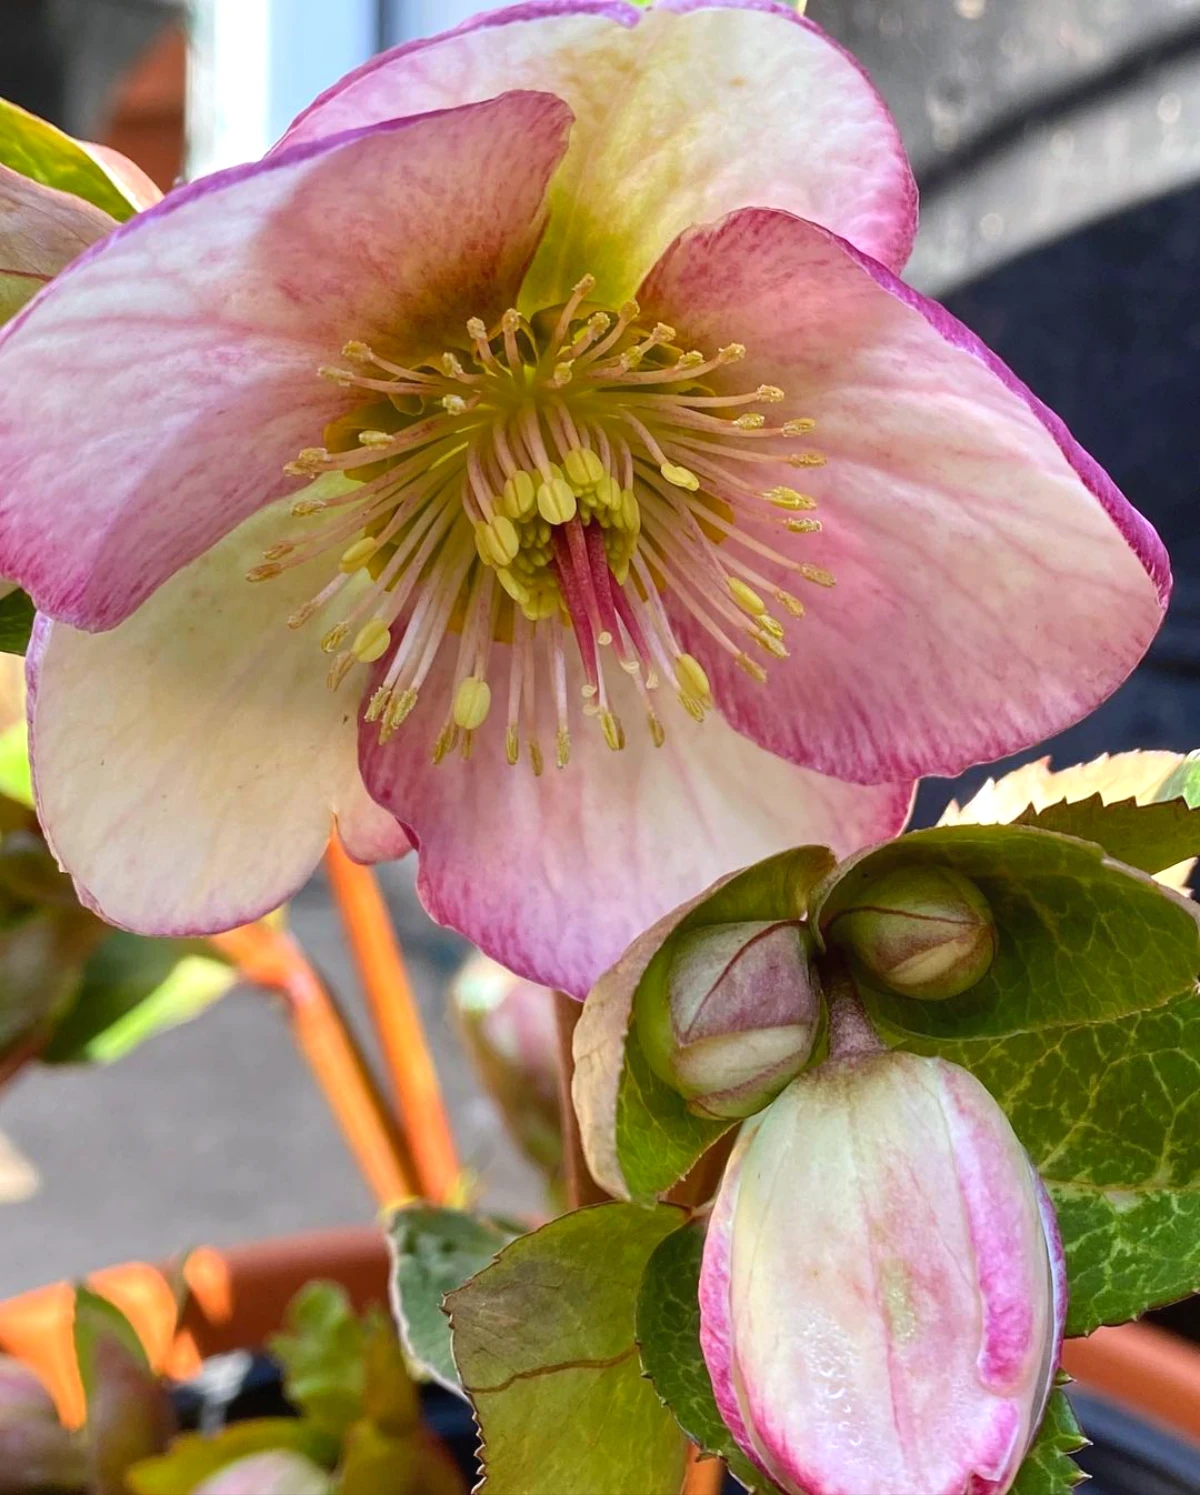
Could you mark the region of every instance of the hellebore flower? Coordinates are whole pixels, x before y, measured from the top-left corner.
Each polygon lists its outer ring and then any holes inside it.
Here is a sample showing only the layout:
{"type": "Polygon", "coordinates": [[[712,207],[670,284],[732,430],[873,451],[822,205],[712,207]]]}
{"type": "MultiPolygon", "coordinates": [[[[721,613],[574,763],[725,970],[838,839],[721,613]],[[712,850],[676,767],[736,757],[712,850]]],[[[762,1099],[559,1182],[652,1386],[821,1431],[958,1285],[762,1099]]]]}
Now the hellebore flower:
{"type": "Polygon", "coordinates": [[[722,1414],[745,1454],[790,1495],[1000,1495],[1009,1490],[1039,1425],[1057,1368],[1065,1313],[1065,1278],[1057,1229],[1046,1193],[999,1107],[972,1075],[944,1060],[878,1051],[849,1053],[799,1077],[762,1115],[746,1125],[726,1172],[709,1227],[700,1285],[702,1346],[722,1414]]]}
{"type": "Polygon", "coordinates": [[[948,315],[897,281],[915,230],[915,190],[892,120],[853,60],[785,6],[676,0],[647,11],[599,0],[547,1],[486,14],[454,32],[382,55],[319,98],[266,160],[185,187],[86,254],[0,337],[0,574],[20,579],[44,614],[31,654],[33,750],[42,817],[60,858],[109,920],[152,933],[194,932],[250,919],[291,894],[319,858],[332,813],[355,856],[397,854],[401,824],[421,850],[420,891],[430,911],[522,975],[581,994],[641,928],[725,871],[802,841],[847,852],[901,827],[914,777],[1010,752],[1085,714],[1131,671],[1158,627],[1170,579],[1159,540],[1051,414],[948,315]]]}

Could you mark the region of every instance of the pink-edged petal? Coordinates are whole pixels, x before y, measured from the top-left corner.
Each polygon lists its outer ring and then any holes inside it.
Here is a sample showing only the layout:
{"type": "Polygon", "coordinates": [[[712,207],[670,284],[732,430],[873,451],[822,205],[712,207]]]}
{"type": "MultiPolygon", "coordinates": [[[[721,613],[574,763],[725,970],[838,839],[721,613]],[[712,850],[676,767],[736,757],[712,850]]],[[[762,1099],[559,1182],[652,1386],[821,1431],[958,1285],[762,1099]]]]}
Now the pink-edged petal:
{"type": "Polygon", "coordinates": [[[352,860],[362,864],[370,864],[399,859],[412,849],[410,840],[396,820],[369,796],[360,778],[356,776],[348,791],[333,807],[339,837],[352,860]]]}
{"type": "Polygon", "coordinates": [[[0,334],[0,573],[22,582],[44,612],[83,628],[110,628],[137,607],[163,580],[264,504],[296,485],[281,469],[302,447],[320,444],[325,424],[346,408],[350,397],[316,375],[351,337],[423,353],[472,315],[497,316],[511,302],[542,228],[544,188],[564,147],[570,112],[554,97],[525,92],[439,115],[383,124],[204,179],[135,218],[82,258],[0,334]]]}
{"type": "Polygon", "coordinates": [[[250,921],[282,903],[306,880],[325,850],[335,814],[344,819],[355,852],[390,854],[378,815],[367,812],[356,757],[357,712],[366,669],[358,666],[336,694],[326,688],[324,659],[311,633],[288,630],[285,618],[328,578],[321,558],[265,583],[251,584],[239,578],[288,520],[285,504],[255,516],[205,555],[169,579],[134,615],[109,633],[89,634],[40,618],[29,657],[31,749],[39,811],[49,842],[89,905],[111,922],[147,934],[205,933],[250,921]]]}
{"type": "Polygon", "coordinates": [[[757,532],[778,550],[832,572],[837,585],[826,590],[779,571],[775,578],[803,596],[808,616],[790,629],[791,658],[771,666],[769,684],[758,688],[684,621],[681,631],[712,677],[714,691],[734,725],[774,752],[854,781],[889,782],[920,774],[955,774],[972,762],[1000,757],[1067,727],[1105,699],[1136,666],[1160,625],[1170,585],[1167,557],[1157,536],[1053,415],[955,319],[828,231],[783,213],[749,210],[677,240],[638,293],[648,313],[676,324],[687,346],[711,347],[740,340],[749,356],[724,375],[741,390],[760,380],[786,389],[785,414],[813,417],[816,431],[787,449],[815,448],[828,465],[801,471],[765,464],[750,475],[805,490],[818,499],[822,533],[791,535],[776,510],[757,532]]]}
{"type": "Polygon", "coordinates": [[[6,321],[78,255],[113,229],[116,223],[108,214],[78,197],[41,184],[0,164],[0,322],[6,321]]]}
{"type": "MultiPolygon", "coordinates": [[[[450,666],[440,661],[399,735],[381,748],[376,727],[364,724],[361,753],[364,779],[372,795],[406,827],[420,853],[418,891],[433,918],[453,926],[514,972],[581,997],[643,929],[725,873],[797,844],[828,844],[839,854],[894,834],[907,818],[912,786],[855,787],[803,770],[765,753],[714,716],[698,727],[671,699],[655,702],[668,733],[664,747],[656,750],[642,724],[640,703],[626,676],[612,682],[611,703],[626,724],[627,747],[616,754],[607,747],[597,723],[586,721],[572,733],[571,761],[562,771],[553,767],[553,729],[543,738],[549,765],[539,778],[525,761],[511,768],[504,757],[504,721],[488,719],[467,762],[454,755],[435,766],[430,755],[450,702],[450,666]]],[[[497,646],[489,675],[495,701],[506,700],[506,647],[497,646]]]]}
{"type": "Polygon", "coordinates": [[[114,148],[98,143],[81,140],[77,142],[97,163],[133,208],[140,212],[162,200],[164,194],[154,181],[134,162],[114,148]]]}
{"type": "Polygon", "coordinates": [[[615,307],[628,296],[661,252],[681,230],[751,204],[786,209],[825,224],[897,270],[907,260],[916,226],[916,192],[896,127],[880,97],[853,59],[789,6],[765,4],[658,5],[642,12],[624,4],[550,2],[485,13],[454,31],[386,52],[335,85],[293,124],[284,145],[370,121],[453,105],[513,87],[549,89],[567,101],[576,117],[570,150],[551,187],[551,223],[525,287],[522,305],[531,310],[561,301],[583,273],[598,276],[597,298],[615,307]]]}

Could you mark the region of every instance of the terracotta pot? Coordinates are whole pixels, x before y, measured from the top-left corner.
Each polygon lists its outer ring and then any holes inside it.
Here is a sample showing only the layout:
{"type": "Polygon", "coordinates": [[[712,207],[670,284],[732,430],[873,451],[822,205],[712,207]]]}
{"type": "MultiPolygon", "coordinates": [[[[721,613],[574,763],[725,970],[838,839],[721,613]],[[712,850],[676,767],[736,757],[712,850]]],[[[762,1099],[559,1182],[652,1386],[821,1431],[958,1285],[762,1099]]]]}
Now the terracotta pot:
{"type": "MultiPolygon", "coordinates": [[[[174,1377],[189,1377],[207,1355],[260,1346],[279,1327],[286,1304],[305,1282],[322,1277],[343,1283],[358,1309],[387,1301],[388,1255],[381,1232],[374,1226],[282,1238],[224,1251],[206,1248],[192,1252],[182,1270],[190,1297],[181,1318],[176,1312],[179,1267],[130,1264],[94,1273],[87,1282],[120,1306],[136,1325],[157,1368],[174,1377]]],[[[1200,1441],[1200,1349],[1164,1330],[1146,1325],[1133,1324],[1099,1330],[1087,1339],[1067,1343],[1063,1367],[1087,1389],[1120,1404],[1185,1437],[1200,1441]]],[[[61,1282],[0,1304],[0,1352],[16,1355],[39,1370],[55,1396],[65,1420],[76,1426],[83,1419],[83,1398],[74,1363],[71,1327],[72,1288],[61,1282]]]]}

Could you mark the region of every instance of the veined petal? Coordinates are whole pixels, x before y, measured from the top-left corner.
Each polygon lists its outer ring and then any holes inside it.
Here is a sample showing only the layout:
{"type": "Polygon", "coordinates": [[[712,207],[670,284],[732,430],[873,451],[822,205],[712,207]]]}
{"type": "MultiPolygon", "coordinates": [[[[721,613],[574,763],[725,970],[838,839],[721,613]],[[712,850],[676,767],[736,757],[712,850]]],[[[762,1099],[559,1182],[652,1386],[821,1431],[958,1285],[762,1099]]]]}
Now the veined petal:
{"type": "Polygon", "coordinates": [[[287,517],[281,504],[255,516],[205,555],[169,579],[135,614],[109,633],[87,634],[40,618],[29,655],[31,748],[40,817],[56,856],[72,872],[84,901],[112,923],[151,935],[205,933],[251,921],[282,903],[306,880],[324,851],[336,813],[356,854],[386,848],[378,815],[368,813],[356,763],[356,707],[366,667],[358,666],[336,695],[314,665],[311,640],[286,628],[287,611],[305,599],[323,573],[320,559],[298,567],[268,587],[240,583],[241,575],[287,517]]]}
{"type": "Polygon", "coordinates": [[[897,270],[908,258],[916,223],[916,193],[899,136],[884,104],[855,61],[789,6],[757,3],[666,4],[641,12],[628,5],[550,0],[483,14],[457,30],[385,52],[334,86],[294,123],[283,145],[382,118],[459,104],[514,86],[551,90],[567,101],[576,117],[571,147],[551,189],[551,223],[523,293],[528,309],[561,301],[584,272],[598,276],[598,298],[615,306],[628,296],[671,239],[690,224],[707,222],[748,204],[781,208],[821,222],[897,270]]]}
{"type": "Polygon", "coordinates": [[[545,186],[563,150],[570,112],[555,97],[525,93],[437,115],[377,125],[204,179],[141,214],[80,260],[0,334],[0,573],[22,582],[43,611],[82,628],[110,628],[134,610],[162,581],[263,505],[296,485],[281,469],[350,403],[346,394],[315,375],[351,339],[372,339],[401,350],[425,350],[475,316],[496,316],[511,302],[541,230],[545,186]]]}
{"type": "MultiPolygon", "coordinates": [[[[708,345],[736,336],[749,351],[737,374],[740,385],[761,378],[786,388],[790,411],[813,419],[811,471],[761,464],[761,482],[804,486],[824,524],[820,533],[792,533],[783,519],[760,524],[759,536],[798,565],[813,565],[837,585],[804,588],[807,616],[789,636],[793,655],[772,665],[767,689],[755,688],[684,619],[679,631],[706,668],[729,719],[763,746],[798,762],[860,782],[896,781],[916,774],[954,774],[973,762],[1000,757],[1067,727],[1105,699],[1138,663],[1160,625],[1170,585],[1167,557],[1157,536],[1053,415],[957,320],[825,229],[782,213],[748,210],[677,239],[638,294],[649,314],[677,323],[682,337],[708,345]]],[[[774,584],[790,575],[763,563],[774,584]]]]}
{"type": "Polygon", "coordinates": [[[6,321],[71,261],[115,227],[115,221],[108,214],[77,197],[38,183],[0,164],[0,322],[6,321]]]}
{"type": "MultiPolygon", "coordinates": [[[[699,727],[670,699],[655,702],[666,731],[664,747],[656,749],[636,718],[642,708],[627,675],[613,682],[611,708],[631,724],[626,747],[613,753],[596,725],[573,734],[569,767],[554,768],[552,731],[544,736],[548,762],[540,777],[524,761],[511,768],[499,753],[482,751],[466,762],[453,753],[436,766],[429,756],[448,697],[449,667],[439,664],[400,734],[382,747],[374,725],[363,726],[360,761],[370,793],[406,827],[420,852],[419,892],[432,917],[456,928],[517,974],[581,997],[644,928],[725,873],[798,843],[829,844],[839,855],[898,832],[908,815],[911,785],[856,788],[774,759],[734,732],[715,714],[699,727]]],[[[507,667],[499,660],[489,674],[502,700],[507,667]]]]}

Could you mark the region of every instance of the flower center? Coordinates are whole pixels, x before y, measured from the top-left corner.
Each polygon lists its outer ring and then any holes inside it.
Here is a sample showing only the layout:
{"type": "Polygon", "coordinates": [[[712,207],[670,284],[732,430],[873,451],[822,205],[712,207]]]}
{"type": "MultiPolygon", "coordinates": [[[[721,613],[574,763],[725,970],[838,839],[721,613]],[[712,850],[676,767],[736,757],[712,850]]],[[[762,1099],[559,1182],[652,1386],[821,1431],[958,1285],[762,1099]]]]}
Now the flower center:
{"type": "Polygon", "coordinates": [[[489,668],[496,642],[510,646],[505,753],[516,764],[524,741],[535,773],[541,773],[538,679],[550,684],[557,765],[569,762],[574,715],[568,689],[567,650],[572,640],[582,667],[580,713],[594,718],[612,750],[624,747],[625,731],[611,704],[606,667],[626,671],[640,693],[649,732],[658,746],[665,737],[654,694],[666,680],[690,716],[701,722],[714,701],[706,671],[678,642],[674,619],[688,619],[757,682],[767,678],[760,656],[786,657],[784,625],[768,609],[769,598],[794,618],[804,614],[800,600],[763,574],[763,565],[830,587],[829,572],[782,555],[757,532],[769,521],[800,534],[820,529],[813,499],[787,486],[755,486],[760,465],[823,466],[820,453],[779,449],[814,429],[811,419],[772,425],[757,407],[782,402],[783,390],[765,384],[743,394],[714,393],[709,377],[745,356],[739,343],[706,354],[677,347],[674,328],[641,326],[634,301],[614,313],[588,303],[595,281],[588,275],[564,305],[528,319],[509,309],[494,329],[473,317],[464,348],[406,368],[357,341],[342,350],[352,368],[322,368],[321,374],[363,400],[326,430],[324,447],[306,449],[285,471],[311,479],[291,508],[312,530],[270,548],[248,578],[263,581],[322,553],[339,553],[337,573],[289,622],[295,629],[332,606],[353,575],[365,572],[369,581],[321,638],[335,689],[356,662],[374,662],[394,651],[364,712],[386,742],[409,716],[443,646],[458,649],[445,720],[433,748],[435,762],[456,748],[466,757],[493,707],[489,668]]]}

